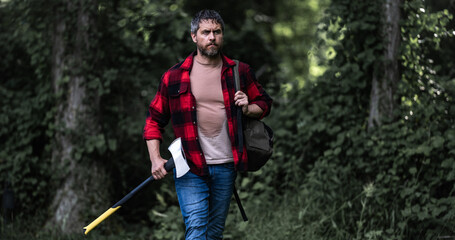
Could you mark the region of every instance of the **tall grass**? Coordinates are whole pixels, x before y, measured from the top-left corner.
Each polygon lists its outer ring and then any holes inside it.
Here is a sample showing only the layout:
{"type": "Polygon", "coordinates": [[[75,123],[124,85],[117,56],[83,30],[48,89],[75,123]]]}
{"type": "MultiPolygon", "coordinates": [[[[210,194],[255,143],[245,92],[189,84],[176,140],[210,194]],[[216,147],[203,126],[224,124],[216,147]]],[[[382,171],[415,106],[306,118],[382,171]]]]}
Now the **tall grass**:
{"type": "Polygon", "coordinates": [[[381,239],[381,231],[364,231],[364,226],[367,221],[363,213],[369,210],[368,202],[374,191],[374,185],[368,183],[359,194],[352,199],[341,204],[333,203],[332,205],[324,206],[320,203],[320,198],[325,196],[314,196],[304,189],[297,191],[287,191],[284,195],[267,198],[263,197],[246,201],[245,208],[249,218],[248,222],[243,222],[235,205],[230,209],[236,212],[229,214],[225,239],[265,240],[277,240],[300,239],[310,240],[325,239],[381,239]],[[357,235],[353,236],[340,225],[351,224],[350,228],[356,230],[357,235]],[[347,219],[353,216],[357,217],[354,219],[347,219]]]}
{"type": "MultiPolygon", "coordinates": [[[[249,222],[243,222],[235,201],[232,202],[230,212],[227,221],[224,239],[229,240],[274,240],[303,239],[307,240],[326,239],[379,239],[381,232],[370,232],[366,234],[362,231],[362,226],[365,222],[362,212],[368,209],[368,198],[373,186],[367,186],[357,197],[339,206],[334,205],[322,207],[319,203],[318,197],[308,195],[304,189],[299,192],[287,191],[281,196],[262,195],[255,198],[246,199],[243,201],[245,209],[249,218],[249,222]],[[357,229],[357,236],[349,236],[346,231],[338,227],[337,221],[346,222],[356,222],[357,226],[350,226],[357,229]],[[353,215],[344,213],[357,208],[352,208],[353,203],[360,206],[359,218],[354,220],[343,219],[343,216],[353,215]]],[[[100,226],[85,237],[81,229],[81,234],[63,234],[48,229],[44,230],[41,226],[35,224],[43,221],[40,216],[36,216],[28,219],[16,219],[13,223],[5,224],[2,220],[0,240],[46,240],[50,239],[61,240],[73,240],[78,239],[101,240],[105,239],[114,240],[130,240],[176,239],[175,237],[169,238],[153,235],[157,230],[145,223],[137,223],[133,225],[122,224],[124,228],[106,231],[106,227],[113,225],[102,222],[105,226],[100,226]]],[[[177,230],[176,231],[184,231],[183,229],[177,230]]],[[[180,234],[172,234],[176,236],[180,234]]]]}

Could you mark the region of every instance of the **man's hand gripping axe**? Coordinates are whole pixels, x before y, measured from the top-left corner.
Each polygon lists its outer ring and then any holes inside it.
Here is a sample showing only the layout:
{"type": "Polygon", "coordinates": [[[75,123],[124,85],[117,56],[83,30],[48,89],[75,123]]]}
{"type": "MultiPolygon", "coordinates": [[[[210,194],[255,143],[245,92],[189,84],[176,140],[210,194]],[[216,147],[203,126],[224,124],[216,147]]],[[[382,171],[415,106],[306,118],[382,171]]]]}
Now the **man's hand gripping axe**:
{"type": "MultiPolygon", "coordinates": [[[[171,153],[172,157],[166,162],[164,166],[167,172],[170,172],[175,166],[176,172],[176,177],[179,178],[184,175],[189,171],[189,167],[186,161],[182,147],[181,138],[178,138],[172,142],[168,149],[171,153]]],[[[129,193],[123,198],[106,211],[91,223],[83,228],[86,235],[94,228],[112,214],[116,211],[128,200],[145,186],[155,179],[151,176],[144,181],[138,186],[129,193]]]]}

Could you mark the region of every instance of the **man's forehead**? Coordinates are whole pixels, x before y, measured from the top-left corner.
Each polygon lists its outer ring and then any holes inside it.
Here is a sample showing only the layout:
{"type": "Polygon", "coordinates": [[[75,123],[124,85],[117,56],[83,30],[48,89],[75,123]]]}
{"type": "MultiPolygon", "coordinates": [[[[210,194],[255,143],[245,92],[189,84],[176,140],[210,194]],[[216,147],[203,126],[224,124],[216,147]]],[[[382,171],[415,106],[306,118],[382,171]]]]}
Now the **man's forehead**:
{"type": "Polygon", "coordinates": [[[200,21],[199,26],[200,29],[206,28],[207,29],[221,29],[221,24],[217,23],[215,19],[205,19],[200,21]]]}

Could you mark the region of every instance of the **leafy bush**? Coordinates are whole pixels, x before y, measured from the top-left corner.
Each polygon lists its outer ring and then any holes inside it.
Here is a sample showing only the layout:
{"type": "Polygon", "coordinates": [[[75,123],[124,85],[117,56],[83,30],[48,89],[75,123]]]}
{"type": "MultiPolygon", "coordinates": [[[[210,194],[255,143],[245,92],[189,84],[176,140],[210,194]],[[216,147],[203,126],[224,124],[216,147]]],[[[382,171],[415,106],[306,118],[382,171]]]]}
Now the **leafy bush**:
{"type": "Polygon", "coordinates": [[[437,74],[442,64],[427,57],[441,51],[439,44],[444,41],[452,41],[453,29],[445,28],[452,18],[448,11],[428,12],[422,1],[403,2],[401,55],[400,60],[402,75],[396,94],[395,119],[384,120],[382,125],[368,131],[367,122],[371,81],[384,47],[381,35],[381,1],[367,2],[332,1],[322,30],[327,31],[327,37],[338,43],[333,46],[336,56],[328,62],[329,68],[321,78],[302,89],[295,89],[289,94],[290,98],[283,107],[279,121],[284,127],[277,131],[278,142],[276,160],[280,165],[269,173],[279,177],[271,183],[277,185],[287,182],[301,194],[301,198],[308,199],[302,209],[308,209],[306,217],[313,221],[301,220],[303,225],[318,222],[311,231],[319,237],[334,239],[430,239],[454,234],[454,212],[449,204],[455,200],[454,191],[453,124],[455,115],[453,109],[454,83],[449,76],[437,74]]]}

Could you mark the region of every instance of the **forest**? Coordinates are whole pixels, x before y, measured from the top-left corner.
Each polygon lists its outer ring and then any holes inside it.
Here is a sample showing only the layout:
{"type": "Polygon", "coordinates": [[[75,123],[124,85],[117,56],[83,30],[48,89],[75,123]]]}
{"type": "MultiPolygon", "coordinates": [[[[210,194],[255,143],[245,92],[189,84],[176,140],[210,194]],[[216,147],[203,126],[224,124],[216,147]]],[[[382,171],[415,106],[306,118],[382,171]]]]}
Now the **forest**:
{"type": "MultiPolygon", "coordinates": [[[[184,239],[184,226],[178,203],[172,176],[153,182],[87,235],[83,235],[83,228],[144,180],[150,176],[150,160],[142,134],[148,107],[155,94],[163,73],[195,50],[190,34],[190,21],[200,9],[214,9],[220,13],[225,23],[223,54],[247,63],[255,70],[257,79],[274,100],[271,114],[263,119],[275,132],[274,153],[268,163],[258,172],[238,172],[236,185],[250,221],[244,222],[234,200],[231,204],[224,234],[224,239],[356,239],[455,239],[455,37],[455,0],[318,0],[261,1],[255,0],[211,1],[166,0],[0,0],[0,183],[2,198],[0,226],[0,239],[62,239],[184,239]]],[[[164,157],[170,157],[167,147],[175,138],[169,125],[160,148],[164,157]]]]}

